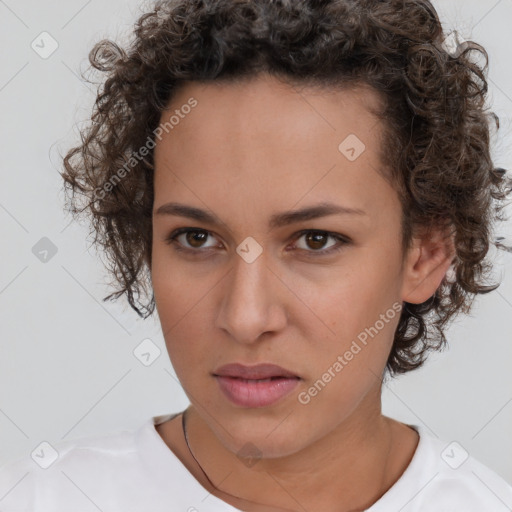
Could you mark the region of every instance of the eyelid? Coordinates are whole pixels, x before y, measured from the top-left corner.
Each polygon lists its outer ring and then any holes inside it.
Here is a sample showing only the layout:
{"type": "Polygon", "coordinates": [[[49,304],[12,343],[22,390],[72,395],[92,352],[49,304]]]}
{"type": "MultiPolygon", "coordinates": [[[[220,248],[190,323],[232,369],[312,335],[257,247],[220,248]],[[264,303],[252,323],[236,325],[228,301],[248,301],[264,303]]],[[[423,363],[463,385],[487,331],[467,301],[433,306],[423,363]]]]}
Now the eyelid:
{"type": "MultiPolygon", "coordinates": [[[[293,242],[296,243],[303,235],[311,233],[321,233],[327,237],[335,239],[339,243],[327,249],[312,250],[298,249],[300,252],[313,256],[317,255],[318,257],[331,255],[343,249],[347,245],[351,244],[352,240],[348,236],[320,229],[307,228],[300,231],[293,235],[293,242]]],[[[185,227],[178,228],[171,232],[164,240],[166,244],[175,244],[175,249],[198,255],[207,253],[214,249],[214,247],[198,248],[195,249],[182,246],[179,242],[176,242],[176,238],[182,234],[190,232],[200,232],[215,236],[213,232],[203,228],[185,227]]]]}

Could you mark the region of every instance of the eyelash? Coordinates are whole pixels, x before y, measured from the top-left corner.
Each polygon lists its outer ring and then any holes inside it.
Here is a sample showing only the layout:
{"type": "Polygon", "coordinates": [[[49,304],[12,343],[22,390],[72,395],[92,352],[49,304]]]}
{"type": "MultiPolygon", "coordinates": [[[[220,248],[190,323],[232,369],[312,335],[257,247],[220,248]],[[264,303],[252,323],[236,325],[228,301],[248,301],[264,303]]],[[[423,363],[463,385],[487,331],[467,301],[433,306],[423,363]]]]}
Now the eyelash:
{"type": "MultiPolygon", "coordinates": [[[[333,238],[341,243],[326,250],[308,251],[301,249],[307,253],[322,256],[327,256],[340,251],[347,245],[351,243],[351,240],[344,236],[338,234],[320,230],[309,229],[303,230],[297,233],[295,240],[300,239],[303,235],[311,233],[320,234],[333,238]]],[[[170,244],[168,245],[174,244],[176,250],[186,252],[190,254],[198,255],[202,252],[207,252],[213,248],[201,249],[192,249],[180,246],[176,239],[180,234],[191,232],[196,232],[205,233],[209,235],[214,235],[211,232],[203,229],[195,228],[178,228],[165,238],[165,243],[170,244]]]]}

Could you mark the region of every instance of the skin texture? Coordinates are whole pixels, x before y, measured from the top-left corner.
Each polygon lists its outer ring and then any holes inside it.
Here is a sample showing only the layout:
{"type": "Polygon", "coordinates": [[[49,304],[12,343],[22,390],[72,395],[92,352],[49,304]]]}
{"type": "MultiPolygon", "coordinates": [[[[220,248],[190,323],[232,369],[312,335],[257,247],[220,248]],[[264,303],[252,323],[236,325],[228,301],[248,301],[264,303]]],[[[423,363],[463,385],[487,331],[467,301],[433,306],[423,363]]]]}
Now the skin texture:
{"type": "Polygon", "coordinates": [[[183,443],[180,416],[156,429],[165,441],[209,492],[244,510],[361,510],[375,502],[403,473],[414,453],[418,439],[414,430],[381,414],[381,380],[399,317],[397,313],[307,405],[298,402],[298,394],[309,389],[350,347],[364,329],[374,325],[397,302],[421,303],[432,296],[450,265],[454,246],[435,231],[429,238],[417,238],[403,260],[401,244],[401,206],[395,189],[375,170],[380,168],[381,123],[365,107],[379,105],[379,95],[367,88],[328,91],[297,90],[274,77],[265,75],[237,84],[185,84],[173,98],[162,120],[193,97],[199,104],[156,144],[155,153],[155,190],[151,271],[156,304],[171,362],[191,403],[187,425],[191,447],[202,468],[219,489],[211,489],[183,443]],[[221,365],[232,362],[251,365],[268,361],[292,371],[302,378],[297,389],[270,407],[255,408],[236,406],[225,398],[212,374],[221,365]],[[275,213],[315,205],[323,201],[364,210],[365,215],[334,215],[268,230],[268,218],[275,213]],[[222,220],[216,225],[176,216],[156,214],[159,207],[172,201],[208,210],[222,220]],[[334,232],[350,239],[338,252],[320,255],[339,242],[327,236],[318,240],[297,233],[305,229],[334,232]],[[337,147],[348,135],[355,134],[367,148],[352,162],[337,147]],[[248,237],[254,238],[264,251],[250,264],[235,249],[248,237]],[[261,459],[249,468],[236,455],[249,442],[261,452],[261,459]],[[173,245],[164,239],[180,227],[210,231],[209,237],[181,234],[173,245]],[[175,250],[180,245],[191,253],[175,250]]]}

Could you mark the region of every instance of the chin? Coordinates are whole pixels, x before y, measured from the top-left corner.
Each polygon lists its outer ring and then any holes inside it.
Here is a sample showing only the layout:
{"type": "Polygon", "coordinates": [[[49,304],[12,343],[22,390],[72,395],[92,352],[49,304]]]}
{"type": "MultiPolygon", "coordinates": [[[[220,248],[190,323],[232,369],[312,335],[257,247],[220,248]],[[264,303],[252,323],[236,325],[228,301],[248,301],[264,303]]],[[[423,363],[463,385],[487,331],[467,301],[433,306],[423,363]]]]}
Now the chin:
{"type": "Polygon", "coordinates": [[[247,421],[241,421],[240,423],[232,422],[225,427],[229,434],[223,429],[215,429],[216,434],[223,445],[242,460],[248,457],[248,465],[260,458],[278,458],[294,454],[306,446],[307,442],[301,440],[299,435],[300,427],[297,423],[280,422],[273,419],[260,420],[248,418],[247,421]]]}

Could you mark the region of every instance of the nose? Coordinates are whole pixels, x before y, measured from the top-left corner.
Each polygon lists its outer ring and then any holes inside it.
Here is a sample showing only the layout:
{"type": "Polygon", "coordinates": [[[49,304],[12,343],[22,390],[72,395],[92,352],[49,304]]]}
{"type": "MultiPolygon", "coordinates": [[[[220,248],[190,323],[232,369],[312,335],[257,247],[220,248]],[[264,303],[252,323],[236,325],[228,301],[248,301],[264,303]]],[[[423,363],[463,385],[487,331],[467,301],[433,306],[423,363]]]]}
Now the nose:
{"type": "Polygon", "coordinates": [[[285,295],[287,289],[276,274],[267,265],[266,259],[262,253],[252,264],[247,262],[241,257],[236,254],[231,271],[225,276],[225,280],[220,290],[223,297],[217,317],[215,327],[227,331],[238,343],[251,344],[257,342],[264,333],[273,333],[282,330],[286,324],[287,318],[285,305],[281,300],[285,295]]]}

